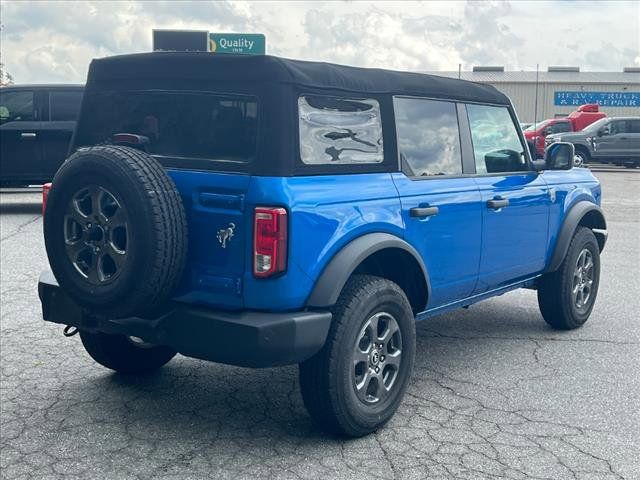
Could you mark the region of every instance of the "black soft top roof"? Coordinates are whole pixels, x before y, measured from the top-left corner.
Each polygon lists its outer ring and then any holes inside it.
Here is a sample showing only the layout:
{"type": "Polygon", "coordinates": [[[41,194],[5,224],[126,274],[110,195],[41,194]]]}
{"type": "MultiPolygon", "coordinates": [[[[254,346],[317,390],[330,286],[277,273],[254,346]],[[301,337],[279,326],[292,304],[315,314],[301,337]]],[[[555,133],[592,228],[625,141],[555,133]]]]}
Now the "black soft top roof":
{"type": "Polygon", "coordinates": [[[271,56],[215,55],[205,52],[155,52],[151,53],[125,55],[93,60],[90,66],[88,88],[113,83],[121,84],[128,79],[159,78],[178,80],[209,80],[291,84],[295,86],[317,89],[340,90],[365,94],[387,94],[441,98],[486,103],[509,105],[509,99],[492,86],[467,81],[424,74],[394,71],[381,69],[352,67],[328,63],[294,60],[271,56]]]}

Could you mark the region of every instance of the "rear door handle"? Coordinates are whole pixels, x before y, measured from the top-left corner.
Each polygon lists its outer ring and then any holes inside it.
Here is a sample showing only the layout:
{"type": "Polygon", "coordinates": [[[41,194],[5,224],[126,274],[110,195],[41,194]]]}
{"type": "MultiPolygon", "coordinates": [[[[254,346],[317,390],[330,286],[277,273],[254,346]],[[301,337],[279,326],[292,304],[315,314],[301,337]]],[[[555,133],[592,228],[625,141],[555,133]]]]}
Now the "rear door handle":
{"type": "Polygon", "coordinates": [[[410,209],[410,216],[415,217],[422,218],[436,215],[439,213],[439,209],[436,205],[432,207],[415,207],[410,209]]]}
{"type": "Polygon", "coordinates": [[[36,133],[34,132],[22,132],[21,134],[21,138],[34,138],[36,137],[36,133]]]}
{"type": "Polygon", "coordinates": [[[488,200],[487,203],[488,208],[495,209],[499,209],[505,207],[509,205],[509,200],[507,199],[491,199],[493,200],[488,200]]]}

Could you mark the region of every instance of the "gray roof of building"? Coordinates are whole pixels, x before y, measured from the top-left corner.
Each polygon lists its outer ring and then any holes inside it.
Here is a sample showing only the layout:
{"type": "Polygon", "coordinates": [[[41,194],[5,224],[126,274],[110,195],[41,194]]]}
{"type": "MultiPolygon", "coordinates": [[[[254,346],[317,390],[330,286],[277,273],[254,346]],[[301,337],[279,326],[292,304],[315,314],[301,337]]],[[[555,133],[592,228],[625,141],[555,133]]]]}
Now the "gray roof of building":
{"type": "MultiPolygon", "coordinates": [[[[576,83],[585,84],[589,83],[598,84],[602,83],[621,84],[627,84],[631,83],[640,85],[640,72],[555,72],[539,71],[539,83],[576,83]]],[[[536,83],[536,71],[484,71],[480,72],[466,71],[461,71],[461,79],[471,81],[485,83],[536,83]]],[[[426,73],[448,77],[458,78],[458,71],[431,71],[426,73]]]]}
{"type": "Polygon", "coordinates": [[[25,88],[42,89],[54,89],[77,88],[84,88],[84,84],[73,84],[53,83],[48,84],[17,84],[3,85],[2,88],[5,89],[21,89],[25,88]]]}

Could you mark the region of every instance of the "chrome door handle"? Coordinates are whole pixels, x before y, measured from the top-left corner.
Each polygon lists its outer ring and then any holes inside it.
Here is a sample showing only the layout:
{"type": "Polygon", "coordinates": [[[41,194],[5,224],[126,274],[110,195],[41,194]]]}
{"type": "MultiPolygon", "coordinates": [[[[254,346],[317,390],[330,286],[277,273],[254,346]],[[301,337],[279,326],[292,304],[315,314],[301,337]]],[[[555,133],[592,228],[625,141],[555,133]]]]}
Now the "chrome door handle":
{"type": "Polygon", "coordinates": [[[432,207],[416,207],[410,209],[410,217],[427,217],[436,215],[439,213],[439,209],[436,205],[432,207]]]}
{"type": "Polygon", "coordinates": [[[34,132],[22,132],[21,134],[21,138],[34,138],[38,135],[34,132]]]}

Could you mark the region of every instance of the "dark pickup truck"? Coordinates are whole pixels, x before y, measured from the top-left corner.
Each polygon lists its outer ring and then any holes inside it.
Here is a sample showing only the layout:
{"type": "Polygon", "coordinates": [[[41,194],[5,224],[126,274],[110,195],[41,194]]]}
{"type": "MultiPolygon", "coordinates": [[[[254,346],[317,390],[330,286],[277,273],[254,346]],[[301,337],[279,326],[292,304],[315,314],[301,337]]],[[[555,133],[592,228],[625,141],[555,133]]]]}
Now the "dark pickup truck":
{"type": "Polygon", "coordinates": [[[16,187],[49,182],[66,157],[80,107],[84,88],[82,85],[21,85],[0,88],[0,187],[16,187]]]}

